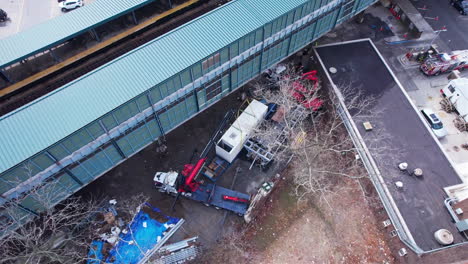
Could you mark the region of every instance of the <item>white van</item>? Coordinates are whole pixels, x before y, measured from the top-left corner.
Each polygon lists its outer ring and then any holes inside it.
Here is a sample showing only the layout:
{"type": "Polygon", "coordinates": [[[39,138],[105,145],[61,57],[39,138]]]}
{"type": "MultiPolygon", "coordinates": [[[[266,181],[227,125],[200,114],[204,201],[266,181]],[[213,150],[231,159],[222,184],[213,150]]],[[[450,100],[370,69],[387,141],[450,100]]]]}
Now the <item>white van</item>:
{"type": "Polygon", "coordinates": [[[445,137],[447,133],[446,129],[443,126],[443,124],[439,117],[430,109],[426,108],[425,108],[421,110],[421,112],[424,118],[428,123],[431,128],[431,129],[438,139],[445,137]]]}
{"type": "Polygon", "coordinates": [[[457,111],[460,116],[468,123],[468,79],[464,78],[459,78],[450,81],[447,86],[442,89],[441,90],[442,95],[449,99],[457,111]]]}

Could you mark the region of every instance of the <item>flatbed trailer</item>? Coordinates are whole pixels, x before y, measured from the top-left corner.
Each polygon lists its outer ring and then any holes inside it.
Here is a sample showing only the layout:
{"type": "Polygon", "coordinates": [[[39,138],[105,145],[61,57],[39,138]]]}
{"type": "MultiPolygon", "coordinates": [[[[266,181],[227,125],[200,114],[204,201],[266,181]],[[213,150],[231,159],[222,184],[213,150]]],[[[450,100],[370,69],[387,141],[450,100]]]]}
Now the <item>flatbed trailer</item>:
{"type": "Polygon", "coordinates": [[[234,197],[242,199],[248,201],[250,200],[250,196],[246,194],[242,193],[213,184],[208,184],[204,185],[200,185],[197,190],[186,197],[195,201],[201,202],[208,206],[213,206],[216,208],[220,208],[234,212],[242,217],[246,212],[249,205],[248,203],[231,201],[223,198],[225,196],[234,197]]]}
{"type": "Polygon", "coordinates": [[[216,156],[207,163],[208,160],[207,155],[213,145],[217,142],[219,137],[227,125],[229,120],[233,117],[234,111],[228,111],[225,116],[220,125],[208,142],[201,154],[199,160],[194,164],[185,164],[181,174],[174,171],[164,172],[157,172],[153,179],[156,187],[160,192],[164,192],[176,196],[172,208],[180,196],[203,203],[207,206],[212,206],[218,209],[223,209],[231,211],[241,216],[246,213],[250,203],[250,196],[246,194],[242,193],[216,185],[215,183],[224,173],[230,166],[237,157],[231,157],[231,162],[216,154],[216,156]],[[207,183],[196,179],[203,176],[207,178],[212,183],[207,183]]]}

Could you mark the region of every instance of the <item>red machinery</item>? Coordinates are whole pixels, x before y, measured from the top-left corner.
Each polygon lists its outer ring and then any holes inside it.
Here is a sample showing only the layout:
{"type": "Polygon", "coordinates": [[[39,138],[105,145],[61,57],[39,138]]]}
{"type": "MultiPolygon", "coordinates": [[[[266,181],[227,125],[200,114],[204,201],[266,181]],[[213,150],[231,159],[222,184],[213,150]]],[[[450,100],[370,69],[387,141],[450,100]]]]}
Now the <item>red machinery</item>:
{"type": "Polygon", "coordinates": [[[182,175],[185,176],[184,186],[179,186],[179,192],[183,192],[187,191],[191,192],[195,192],[200,184],[199,183],[195,181],[195,178],[203,167],[207,159],[208,158],[201,158],[195,165],[191,164],[188,164],[184,165],[184,170],[183,168],[182,175]]]}
{"type": "Polygon", "coordinates": [[[230,201],[240,203],[244,203],[248,204],[249,202],[249,200],[244,199],[237,197],[230,196],[226,195],[224,195],[222,196],[223,200],[228,201],[230,201]]]}
{"type": "Polygon", "coordinates": [[[323,104],[323,100],[319,98],[314,98],[313,96],[318,88],[318,78],[316,75],[318,71],[315,70],[305,73],[300,77],[292,83],[291,96],[296,100],[302,104],[306,108],[311,110],[316,111],[320,110],[323,104]],[[313,85],[312,89],[308,89],[307,87],[303,85],[301,81],[312,81],[313,85]]]}
{"type": "MultiPolygon", "coordinates": [[[[167,193],[176,197],[173,206],[176,204],[177,198],[181,195],[189,199],[202,203],[206,205],[224,209],[234,212],[239,215],[244,215],[249,207],[250,196],[246,194],[242,193],[219,186],[213,182],[204,182],[196,180],[197,176],[202,173],[203,169],[207,160],[207,155],[210,149],[218,140],[218,136],[228,124],[228,122],[234,114],[234,111],[228,111],[220,125],[210,139],[205,148],[200,155],[200,159],[194,164],[185,164],[183,170],[180,174],[174,171],[166,172],[156,172],[153,180],[156,188],[161,192],[167,193]]],[[[218,172],[217,178],[221,176],[226,168],[218,172]]]]}

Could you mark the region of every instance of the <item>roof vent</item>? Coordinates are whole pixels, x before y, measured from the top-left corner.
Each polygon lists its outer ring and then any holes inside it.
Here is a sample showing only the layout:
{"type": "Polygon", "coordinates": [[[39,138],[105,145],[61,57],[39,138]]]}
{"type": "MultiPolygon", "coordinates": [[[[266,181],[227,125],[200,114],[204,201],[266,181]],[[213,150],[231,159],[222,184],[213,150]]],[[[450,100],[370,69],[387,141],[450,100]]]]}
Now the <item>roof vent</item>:
{"type": "Polygon", "coordinates": [[[337,69],[334,67],[330,67],[329,70],[329,72],[333,74],[337,73],[337,69]]]}
{"type": "Polygon", "coordinates": [[[398,165],[398,166],[401,171],[406,171],[408,167],[408,163],[404,162],[403,162],[398,165]]]}
{"type": "Polygon", "coordinates": [[[417,169],[414,169],[413,174],[414,176],[419,177],[423,176],[423,170],[419,168],[415,168],[417,169]]]}
{"type": "Polygon", "coordinates": [[[396,183],[395,181],[395,184],[398,189],[402,189],[403,187],[403,183],[401,181],[397,181],[396,183]]]}

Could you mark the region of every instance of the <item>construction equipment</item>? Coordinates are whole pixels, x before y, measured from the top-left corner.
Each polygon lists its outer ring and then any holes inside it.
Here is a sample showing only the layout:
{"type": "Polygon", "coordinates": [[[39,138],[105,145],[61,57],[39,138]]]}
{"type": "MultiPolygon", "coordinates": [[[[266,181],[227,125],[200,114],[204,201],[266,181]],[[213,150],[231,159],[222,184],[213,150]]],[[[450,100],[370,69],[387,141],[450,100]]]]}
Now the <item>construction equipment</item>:
{"type": "Polygon", "coordinates": [[[250,199],[249,195],[219,186],[213,183],[207,183],[197,178],[201,175],[206,176],[214,182],[214,177],[219,178],[226,170],[238,154],[243,145],[242,137],[239,151],[233,145],[232,149],[236,149],[236,153],[228,153],[226,157],[231,160],[227,161],[220,156],[218,152],[218,145],[235,131],[240,132],[241,136],[248,137],[247,129],[253,129],[266,115],[267,107],[254,99],[240,116],[221,138],[216,146],[216,156],[208,166],[204,166],[207,164],[207,155],[209,151],[214,144],[232,116],[232,112],[228,112],[218,128],[211,138],[200,156],[200,159],[194,164],[186,164],[181,174],[174,171],[166,172],[157,172],[153,180],[158,190],[178,197],[181,195],[192,200],[200,202],[208,206],[225,209],[236,213],[241,216],[245,214],[248,208],[250,199]],[[260,110],[258,112],[253,110],[260,110]]]}
{"type": "Polygon", "coordinates": [[[252,101],[242,113],[234,122],[231,126],[223,135],[216,145],[216,154],[231,164],[235,158],[236,158],[242,149],[244,144],[251,134],[256,127],[263,121],[266,116],[268,109],[266,105],[256,100],[252,100],[252,101]]]}
{"type": "Polygon", "coordinates": [[[254,163],[258,161],[262,167],[266,168],[274,159],[276,154],[284,150],[285,142],[290,139],[291,133],[296,127],[299,124],[307,117],[308,113],[303,105],[298,105],[298,106],[290,110],[286,117],[288,122],[285,124],[284,120],[280,120],[275,127],[274,131],[271,131],[273,135],[272,137],[251,137],[245,142],[244,146],[248,152],[247,156],[253,159],[251,168],[254,163]]]}
{"type": "MultiPolygon", "coordinates": [[[[303,105],[306,109],[310,109],[315,112],[320,110],[322,107],[324,102],[314,94],[317,92],[319,83],[318,77],[316,75],[318,71],[314,70],[305,73],[300,76],[293,79],[292,88],[290,91],[292,97],[297,101],[303,105]],[[304,84],[304,82],[312,82],[312,88],[307,88],[304,84]]],[[[309,87],[311,85],[306,85],[309,87]]]]}
{"type": "Polygon", "coordinates": [[[420,70],[425,74],[429,76],[434,76],[438,75],[442,73],[447,73],[451,72],[455,70],[459,70],[460,71],[468,68],[468,50],[460,50],[458,51],[454,51],[450,54],[446,53],[442,53],[433,55],[427,57],[421,65],[420,70]]]}

